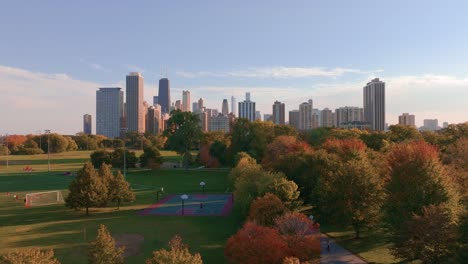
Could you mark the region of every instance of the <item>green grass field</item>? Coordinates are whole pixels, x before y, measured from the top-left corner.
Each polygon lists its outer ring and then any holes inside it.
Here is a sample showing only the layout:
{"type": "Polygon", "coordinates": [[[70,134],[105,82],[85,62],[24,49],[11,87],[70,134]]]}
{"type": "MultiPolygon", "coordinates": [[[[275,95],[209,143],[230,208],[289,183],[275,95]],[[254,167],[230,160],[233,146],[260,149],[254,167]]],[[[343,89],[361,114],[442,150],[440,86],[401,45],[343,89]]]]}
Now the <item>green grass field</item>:
{"type": "MultiPolygon", "coordinates": [[[[181,235],[192,251],[200,253],[205,263],[224,263],[223,249],[227,238],[237,231],[244,219],[234,211],[229,217],[175,216],[141,216],[136,213],[156,201],[155,189],[163,186],[166,193],[200,193],[199,181],[207,182],[205,190],[212,193],[224,193],[227,188],[227,171],[211,171],[195,170],[191,171],[177,170],[146,171],[140,170],[130,171],[127,175],[128,180],[136,190],[137,199],[134,203],[125,205],[118,211],[114,208],[92,209],[90,216],[86,216],[83,211],[76,212],[59,205],[25,208],[23,204],[24,193],[48,190],[63,190],[66,197],[66,190],[72,178],[59,172],[79,169],[88,158],[89,152],[69,152],[71,153],[53,154],[52,172],[47,174],[47,164],[46,155],[26,156],[9,156],[17,161],[35,161],[33,168],[36,172],[21,172],[22,164],[10,165],[7,172],[3,165],[0,170],[0,254],[15,248],[28,247],[53,248],[56,255],[62,263],[86,263],[87,243],[95,239],[98,224],[106,224],[112,234],[139,234],[144,236],[144,242],[140,255],[126,258],[126,263],[144,263],[145,259],[150,257],[152,251],[166,246],[169,239],[176,234],[181,235]],[[16,201],[6,196],[6,192],[20,194],[20,200],[16,201]]],[[[163,155],[174,155],[174,153],[163,153],[163,155]]]]}

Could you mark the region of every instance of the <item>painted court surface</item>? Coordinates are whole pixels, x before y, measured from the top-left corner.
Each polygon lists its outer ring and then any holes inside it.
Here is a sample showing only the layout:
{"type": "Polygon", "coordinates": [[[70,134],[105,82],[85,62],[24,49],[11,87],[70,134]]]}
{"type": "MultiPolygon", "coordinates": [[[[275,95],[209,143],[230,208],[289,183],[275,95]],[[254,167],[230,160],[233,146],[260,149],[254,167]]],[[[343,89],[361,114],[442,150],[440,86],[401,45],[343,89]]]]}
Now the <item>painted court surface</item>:
{"type": "Polygon", "coordinates": [[[184,203],[184,209],[182,212],[182,202],[180,195],[176,195],[169,195],[155,204],[146,209],[141,212],[142,215],[175,215],[198,216],[226,216],[231,212],[233,204],[233,198],[232,194],[194,194],[188,195],[188,199],[184,203]]]}

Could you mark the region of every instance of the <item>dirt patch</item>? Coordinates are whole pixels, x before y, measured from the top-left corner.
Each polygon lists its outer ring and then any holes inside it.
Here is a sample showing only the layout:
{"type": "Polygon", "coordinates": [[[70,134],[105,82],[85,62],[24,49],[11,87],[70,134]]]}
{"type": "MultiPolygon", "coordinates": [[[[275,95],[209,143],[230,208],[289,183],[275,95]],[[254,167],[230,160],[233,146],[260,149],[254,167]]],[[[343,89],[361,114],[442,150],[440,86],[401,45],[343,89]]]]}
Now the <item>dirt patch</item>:
{"type": "Polygon", "coordinates": [[[112,237],[115,239],[116,245],[118,247],[125,246],[124,257],[126,257],[132,256],[140,254],[142,245],[143,245],[144,240],[144,236],[143,236],[139,234],[129,234],[124,233],[120,234],[117,234],[112,237]]]}

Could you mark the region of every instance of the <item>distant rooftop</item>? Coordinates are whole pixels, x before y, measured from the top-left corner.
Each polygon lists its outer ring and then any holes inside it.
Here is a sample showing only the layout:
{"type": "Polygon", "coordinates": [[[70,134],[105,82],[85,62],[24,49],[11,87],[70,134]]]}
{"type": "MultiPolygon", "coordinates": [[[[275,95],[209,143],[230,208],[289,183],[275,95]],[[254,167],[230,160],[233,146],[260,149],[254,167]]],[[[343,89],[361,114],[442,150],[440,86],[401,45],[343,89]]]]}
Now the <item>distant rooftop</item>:
{"type": "Polygon", "coordinates": [[[127,75],[130,76],[137,76],[142,77],[141,73],[139,72],[131,72],[127,75]]]}

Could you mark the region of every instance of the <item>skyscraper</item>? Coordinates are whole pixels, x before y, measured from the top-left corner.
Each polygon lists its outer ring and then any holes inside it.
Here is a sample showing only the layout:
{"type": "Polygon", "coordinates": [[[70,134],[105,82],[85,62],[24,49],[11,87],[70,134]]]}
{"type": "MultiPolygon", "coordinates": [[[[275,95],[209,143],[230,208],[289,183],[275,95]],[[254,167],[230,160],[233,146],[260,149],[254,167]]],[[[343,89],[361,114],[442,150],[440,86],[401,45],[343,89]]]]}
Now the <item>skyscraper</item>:
{"type": "Polygon", "coordinates": [[[236,111],[237,113],[236,109],[237,111],[236,106],[237,106],[236,99],[234,96],[231,96],[231,114],[232,112],[235,117],[236,115],[236,111]]]}
{"type": "Polygon", "coordinates": [[[438,123],[438,119],[424,119],[423,122],[424,126],[421,129],[421,130],[426,131],[435,131],[439,129],[438,123]]]}
{"type": "Polygon", "coordinates": [[[198,102],[193,102],[192,105],[192,111],[195,113],[199,112],[198,106],[198,102]]]}
{"type": "Polygon", "coordinates": [[[408,113],[403,113],[403,114],[399,116],[399,125],[403,125],[415,127],[415,116],[408,113]]]}
{"type": "Polygon", "coordinates": [[[202,98],[200,98],[198,102],[198,110],[199,112],[203,112],[204,110],[204,102],[202,98]]]}
{"type": "Polygon", "coordinates": [[[182,110],[182,105],[180,100],[176,100],[175,105],[175,109],[178,110],[182,110]]]}
{"type": "Polygon", "coordinates": [[[159,104],[159,97],[157,96],[153,96],[153,105],[155,105],[159,104]]]}
{"type": "Polygon", "coordinates": [[[187,112],[191,111],[191,107],[190,102],[191,102],[190,91],[186,90],[188,91],[183,91],[182,96],[182,111],[187,112]]]}
{"type": "Polygon", "coordinates": [[[334,126],[333,119],[333,113],[330,109],[326,108],[321,111],[321,127],[332,127],[334,126]]]}
{"type": "Polygon", "coordinates": [[[363,88],[363,97],[364,113],[364,117],[365,121],[369,122],[372,130],[383,131],[385,130],[385,83],[379,80],[379,78],[375,78],[370,82],[363,88]]]}
{"type": "Polygon", "coordinates": [[[226,133],[229,133],[230,127],[229,119],[228,115],[219,114],[219,115],[211,117],[210,120],[210,131],[222,131],[226,133]]]}
{"type": "Polygon", "coordinates": [[[158,102],[161,106],[161,109],[162,113],[170,113],[171,102],[170,93],[170,83],[168,79],[166,78],[160,78],[159,83],[158,102]]]}
{"type": "Polygon", "coordinates": [[[278,101],[275,101],[272,107],[272,109],[273,123],[283,125],[285,124],[285,104],[278,101]]]}
{"type": "Polygon", "coordinates": [[[145,132],[145,113],[143,104],[144,92],[144,78],[140,73],[136,72],[132,72],[126,76],[126,123],[129,131],[140,132],[140,133],[145,132]]]}
{"type": "Polygon", "coordinates": [[[350,106],[344,106],[346,107],[341,107],[335,110],[336,116],[336,127],[342,127],[344,123],[346,123],[356,121],[360,121],[360,122],[364,121],[364,112],[363,108],[356,107],[350,106]]]}
{"type": "Polygon", "coordinates": [[[222,106],[222,114],[226,116],[229,114],[228,100],[227,99],[223,99],[222,106]]]}
{"type": "Polygon", "coordinates": [[[120,133],[121,124],[123,117],[123,91],[121,91],[121,88],[100,88],[96,93],[96,134],[106,136],[112,138],[119,137],[120,133]]]}
{"type": "Polygon", "coordinates": [[[162,129],[161,108],[159,104],[155,105],[148,108],[147,121],[147,132],[151,134],[157,134],[162,131],[162,129]]]}
{"type": "Polygon", "coordinates": [[[305,102],[299,105],[299,130],[305,131],[307,130],[311,130],[313,127],[313,120],[314,122],[313,115],[313,103],[312,99],[309,99],[308,102],[305,102]]]}
{"type": "Polygon", "coordinates": [[[255,120],[263,121],[262,120],[261,112],[259,111],[255,111],[255,120]]]}
{"type": "Polygon", "coordinates": [[[83,133],[88,135],[92,134],[92,116],[88,114],[85,114],[83,117],[83,133]]]}
{"type": "Polygon", "coordinates": [[[239,111],[238,116],[240,118],[245,118],[253,122],[256,118],[255,102],[250,101],[250,93],[246,93],[246,100],[238,103],[239,107],[239,111]]]}
{"type": "Polygon", "coordinates": [[[289,111],[289,125],[294,127],[299,130],[299,110],[291,110],[293,111],[289,111]]]}

